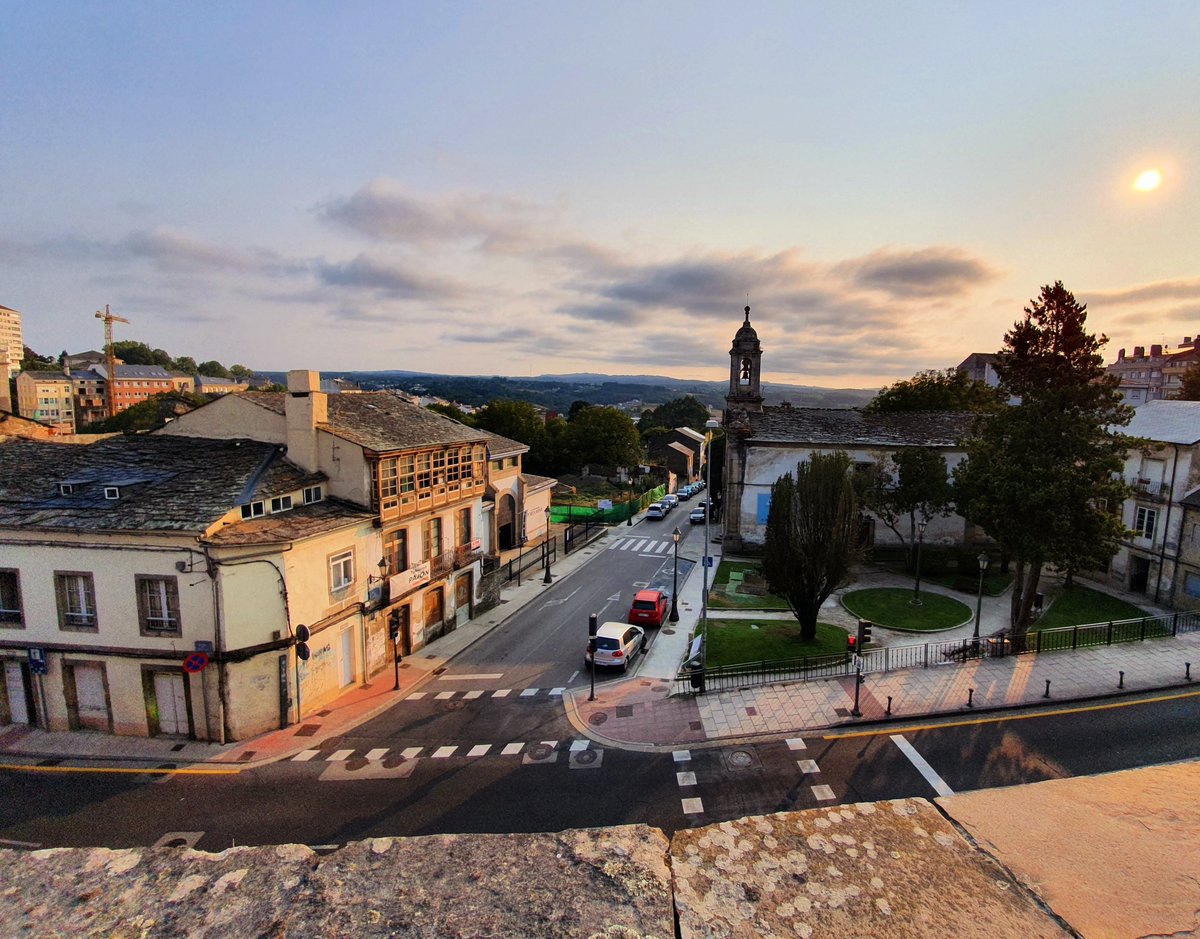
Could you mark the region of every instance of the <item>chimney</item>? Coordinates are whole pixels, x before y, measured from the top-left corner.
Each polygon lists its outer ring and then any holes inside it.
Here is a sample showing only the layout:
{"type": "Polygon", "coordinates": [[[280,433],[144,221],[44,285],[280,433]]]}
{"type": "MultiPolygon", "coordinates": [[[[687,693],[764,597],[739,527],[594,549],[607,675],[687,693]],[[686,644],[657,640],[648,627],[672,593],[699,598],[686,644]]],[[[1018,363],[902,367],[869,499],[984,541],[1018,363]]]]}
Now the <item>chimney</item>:
{"type": "Polygon", "coordinates": [[[285,409],[287,432],[287,455],[289,460],[309,472],[319,471],[318,425],[327,422],[327,395],[320,391],[320,375],[318,371],[292,370],[287,373],[287,397],[285,401],[285,409]]]}
{"type": "Polygon", "coordinates": [[[1126,350],[1122,347],[1118,352],[1118,362],[1125,360],[1125,354],[1126,350]]]}
{"type": "Polygon", "coordinates": [[[1139,346],[1133,348],[1133,357],[1138,358],[1144,357],[1145,353],[1145,347],[1139,346]]]}
{"type": "Polygon", "coordinates": [[[1184,346],[1188,346],[1192,344],[1192,337],[1188,336],[1185,336],[1181,345],[1184,346]]]}
{"type": "Polygon", "coordinates": [[[1151,357],[1161,357],[1163,348],[1161,344],[1153,344],[1150,348],[1150,353],[1151,357]]]}

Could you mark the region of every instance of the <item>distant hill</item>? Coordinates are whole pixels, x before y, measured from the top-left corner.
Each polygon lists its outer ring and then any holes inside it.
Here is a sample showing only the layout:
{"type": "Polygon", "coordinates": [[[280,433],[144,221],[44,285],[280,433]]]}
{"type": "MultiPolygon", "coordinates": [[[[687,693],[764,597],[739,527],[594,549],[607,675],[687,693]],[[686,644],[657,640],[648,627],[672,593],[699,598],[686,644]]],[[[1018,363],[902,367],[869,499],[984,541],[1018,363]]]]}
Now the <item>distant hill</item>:
{"type": "MultiPolygon", "coordinates": [[[[592,404],[618,406],[635,413],[689,393],[711,408],[722,408],[728,384],[724,381],[703,381],[651,375],[608,375],[597,373],[554,374],[529,377],[484,376],[459,376],[397,370],[322,372],[323,379],[341,378],[355,383],[364,390],[397,389],[409,393],[430,395],[478,408],[497,398],[523,400],[553,411],[566,412],[574,401],[583,400],[592,404]]],[[[862,406],[874,396],[878,389],[837,389],[769,382],[763,382],[765,403],[776,404],[786,401],[797,407],[849,408],[862,406]]],[[[286,372],[255,371],[257,376],[286,384],[286,372]]]]}

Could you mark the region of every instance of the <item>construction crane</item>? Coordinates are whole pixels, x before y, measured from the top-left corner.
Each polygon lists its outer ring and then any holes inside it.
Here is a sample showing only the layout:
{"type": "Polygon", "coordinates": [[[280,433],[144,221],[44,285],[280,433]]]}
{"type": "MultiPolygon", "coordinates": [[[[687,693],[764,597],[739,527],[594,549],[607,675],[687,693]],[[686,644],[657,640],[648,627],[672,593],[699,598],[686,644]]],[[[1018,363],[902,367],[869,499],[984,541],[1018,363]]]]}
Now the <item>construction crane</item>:
{"type": "Polygon", "coordinates": [[[107,373],[105,384],[105,394],[107,417],[112,418],[116,414],[115,391],[115,371],[116,367],[115,356],[113,349],[113,339],[112,326],[113,322],[130,323],[128,319],[111,313],[107,303],[104,312],[96,311],[95,317],[103,320],[105,332],[104,354],[107,373]]]}

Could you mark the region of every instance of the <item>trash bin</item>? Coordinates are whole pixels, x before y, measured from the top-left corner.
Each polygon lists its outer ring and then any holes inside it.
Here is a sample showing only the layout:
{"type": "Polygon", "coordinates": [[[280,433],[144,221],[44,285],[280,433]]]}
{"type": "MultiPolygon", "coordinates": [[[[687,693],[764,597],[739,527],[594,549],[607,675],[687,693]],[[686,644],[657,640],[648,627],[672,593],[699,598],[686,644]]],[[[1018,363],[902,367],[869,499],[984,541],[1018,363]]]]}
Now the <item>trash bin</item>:
{"type": "Polygon", "coordinates": [[[690,667],[690,681],[691,687],[700,693],[704,693],[705,689],[705,685],[704,666],[698,663],[693,663],[690,667]]]}

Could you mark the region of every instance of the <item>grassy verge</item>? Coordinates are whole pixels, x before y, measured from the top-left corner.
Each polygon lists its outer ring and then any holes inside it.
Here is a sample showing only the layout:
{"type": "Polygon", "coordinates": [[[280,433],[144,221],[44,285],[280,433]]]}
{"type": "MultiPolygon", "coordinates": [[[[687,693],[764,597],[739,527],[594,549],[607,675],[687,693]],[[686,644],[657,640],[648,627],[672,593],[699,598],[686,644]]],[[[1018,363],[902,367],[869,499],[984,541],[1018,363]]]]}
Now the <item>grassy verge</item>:
{"type": "MultiPolygon", "coordinates": [[[[951,573],[945,574],[936,574],[923,577],[923,580],[963,593],[976,596],[979,585],[977,572],[972,576],[959,576],[951,573]]],[[[989,570],[984,576],[983,591],[986,596],[998,596],[1005,592],[1011,585],[1013,580],[1011,573],[1003,574],[989,570]]]]}
{"type": "Polygon", "coordinates": [[[787,601],[781,597],[769,593],[761,595],[739,592],[727,592],[731,574],[757,574],[760,570],[760,564],[750,561],[730,561],[722,560],[717,567],[709,597],[709,607],[713,609],[746,609],[789,610],[787,601]]]}
{"type": "Polygon", "coordinates": [[[957,599],[934,593],[922,592],[920,606],[911,604],[913,592],[905,588],[870,588],[846,593],[842,599],[843,605],[856,616],[887,628],[914,631],[926,631],[947,629],[959,625],[971,617],[971,609],[957,599]]]}
{"type": "Polygon", "coordinates": [[[799,622],[793,621],[765,620],[758,624],[743,620],[709,619],[707,663],[710,667],[809,656],[817,656],[845,653],[847,632],[840,627],[818,622],[816,639],[812,642],[802,642],[799,637],[799,622]]]}
{"type": "Polygon", "coordinates": [[[1122,600],[1088,588],[1076,586],[1058,593],[1049,607],[1030,629],[1034,630],[1047,629],[1136,618],[1147,615],[1145,611],[1122,600]]]}

